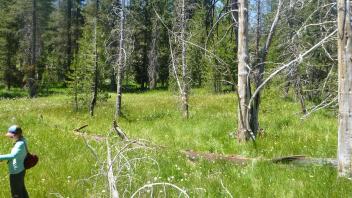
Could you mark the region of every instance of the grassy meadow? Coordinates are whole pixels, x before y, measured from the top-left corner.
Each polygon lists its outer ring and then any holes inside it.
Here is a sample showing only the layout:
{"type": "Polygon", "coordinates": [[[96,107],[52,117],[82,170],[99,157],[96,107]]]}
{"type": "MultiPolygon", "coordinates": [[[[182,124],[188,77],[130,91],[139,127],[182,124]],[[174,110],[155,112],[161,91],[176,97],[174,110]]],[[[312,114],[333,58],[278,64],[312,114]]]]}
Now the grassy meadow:
{"type": "MultiPolygon", "coordinates": [[[[220,161],[211,162],[203,160],[195,162],[190,161],[179,151],[189,149],[196,151],[223,154],[234,154],[248,157],[269,158],[291,155],[302,155],[335,158],[337,151],[337,118],[335,114],[326,110],[320,111],[301,121],[299,104],[291,98],[284,99],[275,91],[265,91],[263,96],[260,117],[261,126],[265,133],[257,140],[256,147],[253,143],[239,144],[228,135],[236,129],[237,105],[234,93],[214,94],[202,89],[192,90],[190,101],[190,120],[182,119],[176,95],[168,91],[152,91],[141,93],[128,93],[123,95],[123,116],[118,123],[131,138],[139,138],[148,140],[155,144],[163,146],[163,148],[151,151],[146,154],[157,161],[158,166],[148,163],[142,163],[135,169],[133,187],[127,191],[118,187],[122,197],[128,197],[143,184],[155,182],[167,182],[172,183],[187,191],[190,197],[331,197],[352,197],[352,182],[346,179],[338,178],[336,169],[328,166],[305,166],[274,164],[267,162],[257,161],[245,166],[234,165],[228,162],[220,161]]],[[[22,126],[31,151],[39,155],[40,161],[36,167],[27,171],[26,184],[31,197],[110,197],[104,176],[92,181],[87,179],[97,173],[97,164],[95,158],[85,144],[84,139],[72,132],[76,128],[88,123],[87,134],[105,136],[111,127],[114,111],[115,95],[111,94],[111,98],[107,102],[99,103],[94,117],[90,117],[86,111],[74,112],[69,97],[62,93],[30,100],[20,96],[15,99],[3,98],[0,102],[0,130],[5,132],[9,125],[17,123],[22,126]]],[[[6,162],[0,162],[0,197],[10,197],[6,162]]],[[[2,136],[0,140],[0,153],[8,153],[12,145],[11,141],[2,136]]],[[[90,140],[91,145],[99,151],[100,157],[104,158],[105,141],[99,142],[90,140]]],[[[159,189],[151,197],[164,197],[163,189],[159,189]]],[[[149,197],[151,192],[146,190],[140,197],[149,197]]],[[[166,197],[176,197],[177,193],[170,192],[166,197]]]]}

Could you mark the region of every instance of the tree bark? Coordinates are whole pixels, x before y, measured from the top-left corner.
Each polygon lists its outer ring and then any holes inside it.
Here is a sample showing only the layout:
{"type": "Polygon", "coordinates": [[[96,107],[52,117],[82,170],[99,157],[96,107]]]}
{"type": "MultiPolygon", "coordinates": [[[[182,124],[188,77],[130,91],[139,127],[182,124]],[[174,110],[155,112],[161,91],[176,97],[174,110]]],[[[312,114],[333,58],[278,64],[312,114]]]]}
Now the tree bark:
{"type": "Polygon", "coordinates": [[[172,66],[171,68],[175,78],[179,91],[181,102],[181,106],[182,116],[185,118],[189,118],[189,106],[188,102],[189,98],[189,75],[186,58],[187,58],[187,48],[185,38],[186,40],[186,15],[185,0],[178,0],[175,4],[176,21],[173,25],[176,33],[169,34],[169,40],[171,60],[172,66]],[[174,37],[175,46],[176,50],[175,55],[173,49],[173,43],[171,37],[174,37]]]}
{"type": "Polygon", "coordinates": [[[115,175],[114,177],[113,161],[112,157],[111,148],[108,139],[106,140],[107,150],[107,164],[106,162],[107,170],[107,177],[109,185],[110,197],[115,198],[119,198],[119,194],[117,189],[115,175]]]}
{"type": "Polygon", "coordinates": [[[237,54],[238,60],[238,93],[239,97],[238,122],[238,129],[237,134],[239,142],[249,140],[250,136],[250,129],[248,119],[247,121],[248,103],[250,98],[249,73],[249,61],[248,42],[247,38],[248,38],[248,0],[238,0],[239,7],[238,14],[238,50],[237,54]]]}
{"type": "MultiPolygon", "coordinates": [[[[264,66],[265,68],[264,61],[266,54],[267,53],[261,52],[260,48],[261,32],[261,21],[260,23],[261,17],[261,0],[257,0],[257,17],[256,38],[256,52],[255,50],[256,56],[256,61],[257,65],[255,65],[254,72],[255,84],[257,88],[262,82],[264,71],[264,66]]],[[[251,129],[255,135],[259,128],[259,110],[260,98],[261,94],[259,93],[255,98],[254,102],[253,103],[251,111],[248,113],[251,113],[250,119],[250,125],[251,129]]],[[[265,50],[264,48],[263,51],[265,50]]]]}
{"type": "Polygon", "coordinates": [[[64,66],[64,80],[67,80],[67,75],[70,69],[72,58],[72,20],[72,9],[73,5],[72,1],[74,0],[67,0],[67,15],[66,22],[67,20],[66,31],[67,35],[66,48],[66,60],[64,66]]]}
{"type": "Polygon", "coordinates": [[[98,60],[97,41],[97,26],[98,16],[99,4],[99,0],[96,0],[96,8],[94,20],[94,36],[93,40],[94,44],[94,62],[93,73],[92,92],[92,96],[90,104],[90,115],[93,116],[94,114],[94,109],[96,105],[97,100],[98,88],[98,75],[99,77],[98,68],[98,60]]]}
{"type": "Polygon", "coordinates": [[[234,25],[232,26],[234,27],[235,41],[236,45],[234,49],[237,50],[234,52],[237,52],[238,48],[238,29],[237,25],[238,21],[238,0],[232,0],[232,6],[231,4],[232,12],[232,16],[234,25]]]}
{"type": "MultiPolygon", "coordinates": [[[[257,0],[256,4],[257,8],[256,6],[257,12],[257,17],[256,21],[257,19],[256,30],[256,57],[259,58],[260,50],[261,31],[261,0],[257,0]]],[[[259,62],[259,60],[256,61],[259,62]]]]}
{"type": "Polygon", "coordinates": [[[117,93],[116,106],[115,119],[117,119],[121,114],[121,110],[122,90],[122,84],[123,76],[125,65],[125,59],[124,54],[125,56],[124,49],[124,26],[125,18],[124,14],[125,0],[120,0],[120,7],[121,5],[120,12],[120,27],[119,32],[120,30],[119,47],[118,53],[117,70],[116,80],[117,86],[117,93]]]}
{"type": "Polygon", "coordinates": [[[181,32],[182,52],[181,56],[182,66],[182,91],[181,96],[182,104],[183,117],[188,119],[189,115],[189,106],[188,102],[189,98],[189,92],[188,74],[187,70],[188,70],[187,66],[186,57],[186,53],[185,34],[186,23],[185,6],[185,0],[182,0],[181,15],[181,32]]]}
{"type": "Polygon", "coordinates": [[[157,45],[159,33],[158,32],[157,23],[155,22],[153,22],[151,44],[150,50],[148,56],[149,61],[148,68],[149,87],[149,89],[155,89],[157,84],[157,66],[158,62],[157,45]]]}
{"type": "Polygon", "coordinates": [[[37,71],[36,64],[36,54],[37,48],[36,50],[37,36],[37,11],[36,13],[37,5],[37,0],[32,0],[32,33],[31,52],[31,63],[27,81],[28,91],[29,97],[31,98],[35,97],[37,90],[36,81],[38,76],[37,71]]]}
{"type": "Polygon", "coordinates": [[[32,0],[32,41],[31,52],[32,50],[31,57],[31,63],[33,66],[33,71],[31,72],[31,76],[34,77],[35,77],[36,73],[36,66],[35,68],[36,60],[36,45],[37,27],[37,15],[36,10],[37,4],[37,0],[32,0]]]}
{"type": "MultiPolygon", "coordinates": [[[[260,33],[260,1],[257,2],[257,8],[258,16],[257,21],[258,25],[257,30],[257,39],[256,43],[257,47],[257,59],[254,71],[254,77],[255,87],[258,88],[263,82],[263,77],[265,69],[265,64],[267,57],[268,52],[272,42],[273,37],[275,33],[278,22],[280,18],[280,13],[282,5],[282,1],[280,0],[279,0],[277,9],[276,14],[271,26],[268,36],[264,45],[262,49],[260,51],[259,48],[259,44],[261,36],[260,33]]],[[[250,126],[251,131],[253,132],[253,136],[256,136],[259,129],[259,110],[261,99],[261,93],[259,92],[255,97],[253,103],[248,105],[251,109],[249,118],[250,126]]]]}
{"type": "Polygon", "coordinates": [[[338,170],[339,176],[345,177],[352,178],[352,109],[352,61],[352,37],[351,18],[350,14],[351,10],[351,2],[348,0],[338,0],[338,72],[339,86],[338,90],[339,112],[338,144],[338,170]]]}
{"type": "Polygon", "coordinates": [[[296,80],[295,85],[295,89],[296,95],[298,98],[300,102],[302,114],[305,115],[307,112],[304,98],[302,84],[300,75],[299,70],[299,66],[297,65],[294,66],[297,67],[297,71],[295,72],[298,72],[294,75],[296,75],[295,80],[296,80]]]}
{"type": "Polygon", "coordinates": [[[81,12],[82,0],[76,0],[76,4],[77,6],[75,14],[74,22],[75,22],[74,32],[72,34],[74,37],[74,41],[72,45],[74,47],[72,47],[75,55],[77,55],[79,51],[79,38],[81,34],[81,32],[80,27],[84,25],[83,24],[81,12]]]}

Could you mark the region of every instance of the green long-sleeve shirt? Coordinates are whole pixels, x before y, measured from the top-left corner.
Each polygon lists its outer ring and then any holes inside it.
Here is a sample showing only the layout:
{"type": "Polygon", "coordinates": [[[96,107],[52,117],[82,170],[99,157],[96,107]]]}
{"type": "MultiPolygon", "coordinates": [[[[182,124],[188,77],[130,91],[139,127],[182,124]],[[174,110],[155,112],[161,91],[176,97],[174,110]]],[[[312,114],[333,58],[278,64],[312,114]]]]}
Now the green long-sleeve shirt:
{"type": "Polygon", "coordinates": [[[10,154],[0,155],[0,160],[8,160],[8,169],[10,174],[17,174],[21,172],[25,169],[24,166],[24,160],[27,154],[26,148],[25,145],[25,139],[22,139],[17,141],[12,149],[10,154]]]}

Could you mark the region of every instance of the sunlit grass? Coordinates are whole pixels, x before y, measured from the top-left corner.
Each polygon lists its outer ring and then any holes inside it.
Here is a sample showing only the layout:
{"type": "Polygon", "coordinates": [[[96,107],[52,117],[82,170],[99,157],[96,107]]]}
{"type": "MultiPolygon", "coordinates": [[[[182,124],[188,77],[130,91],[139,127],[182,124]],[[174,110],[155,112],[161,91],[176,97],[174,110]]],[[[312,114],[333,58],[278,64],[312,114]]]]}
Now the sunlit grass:
{"type": "MultiPolygon", "coordinates": [[[[167,91],[155,91],[143,93],[132,93],[123,95],[123,116],[119,121],[120,125],[130,137],[146,139],[166,147],[153,154],[159,163],[161,170],[159,181],[169,181],[187,189],[192,197],[227,197],[224,186],[236,197],[352,197],[352,186],[350,181],[338,178],[336,169],[323,166],[311,166],[301,167],[286,165],[277,165],[266,162],[258,162],[245,166],[237,166],[224,162],[190,162],[179,151],[189,149],[197,151],[224,154],[234,154],[252,157],[269,158],[290,155],[305,155],[315,157],[336,157],[337,141],[337,117],[326,111],[319,112],[304,120],[300,120],[299,105],[292,100],[283,99],[276,91],[266,91],[263,96],[260,117],[261,128],[265,131],[264,136],[257,140],[256,147],[253,143],[239,144],[228,135],[236,129],[236,98],[234,94],[212,94],[202,90],[194,90],[190,99],[190,119],[186,120],[181,117],[177,96],[167,91]]],[[[13,123],[21,124],[28,139],[31,150],[40,155],[40,164],[27,172],[27,184],[31,197],[55,197],[50,193],[59,193],[65,197],[86,197],[91,194],[92,186],[81,180],[94,174],[95,161],[81,138],[73,134],[73,129],[88,123],[88,133],[93,134],[106,135],[111,126],[115,109],[114,94],[106,103],[98,103],[95,117],[90,117],[85,109],[77,113],[72,111],[69,97],[62,94],[30,100],[22,98],[5,100],[0,100],[0,128],[3,132],[13,123]]],[[[0,197],[9,197],[9,189],[6,163],[0,163],[0,197]]],[[[137,186],[154,180],[157,170],[149,166],[139,169],[137,186]]],[[[9,152],[12,143],[4,137],[0,139],[0,153],[9,152]]],[[[93,143],[97,147],[103,147],[105,143],[93,143]]],[[[108,196],[107,192],[100,192],[102,196],[108,196]]]]}

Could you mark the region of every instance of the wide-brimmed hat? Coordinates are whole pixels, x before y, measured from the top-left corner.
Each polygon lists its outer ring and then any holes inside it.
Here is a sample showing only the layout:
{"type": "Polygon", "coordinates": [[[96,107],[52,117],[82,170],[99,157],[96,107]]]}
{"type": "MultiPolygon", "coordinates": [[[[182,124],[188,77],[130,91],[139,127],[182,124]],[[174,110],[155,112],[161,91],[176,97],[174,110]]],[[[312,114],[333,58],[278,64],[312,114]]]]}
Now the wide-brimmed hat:
{"type": "Polygon", "coordinates": [[[22,130],[20,126],[16,125],[13,125],[9,127],[7,132],[6,135],[7,136],[12,136],[16,134],[21,134],[22,132],[22,130]]]}

